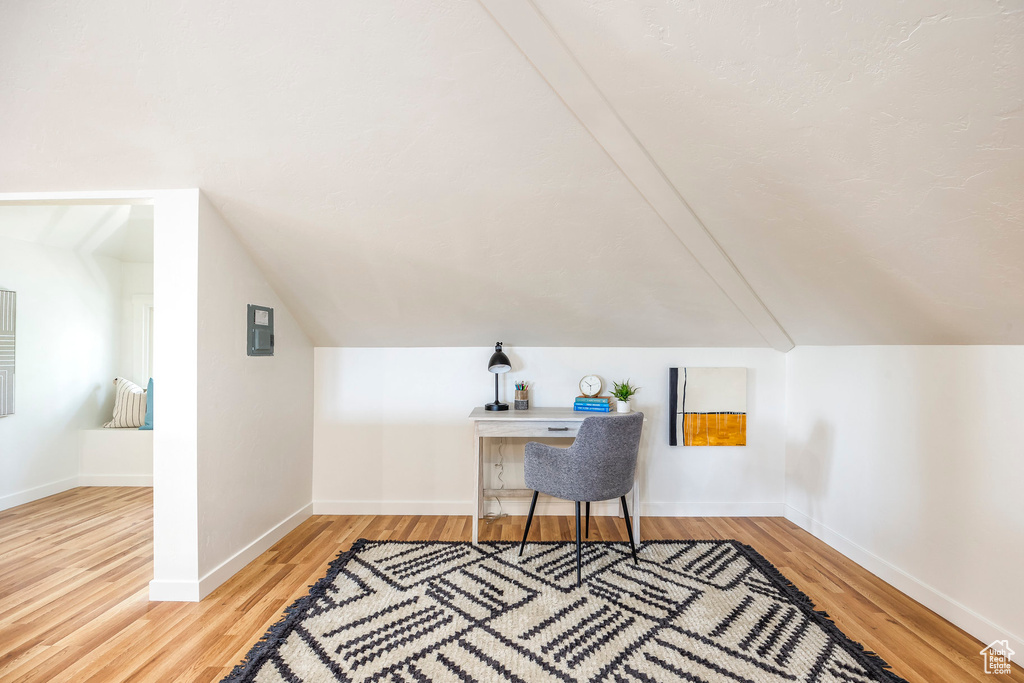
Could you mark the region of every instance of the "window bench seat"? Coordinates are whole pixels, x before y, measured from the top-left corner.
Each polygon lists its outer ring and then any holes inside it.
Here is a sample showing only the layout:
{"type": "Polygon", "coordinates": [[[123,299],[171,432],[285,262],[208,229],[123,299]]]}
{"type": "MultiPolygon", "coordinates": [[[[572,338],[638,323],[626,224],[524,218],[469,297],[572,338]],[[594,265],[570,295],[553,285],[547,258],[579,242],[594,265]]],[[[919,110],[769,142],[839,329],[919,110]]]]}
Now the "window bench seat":
{"type": "Polygon", "coordinates": [[[80,431],[79,469],[79,486],[153,486],[153,431],[132,428],[118,429],[96,428],[80,431]]]}

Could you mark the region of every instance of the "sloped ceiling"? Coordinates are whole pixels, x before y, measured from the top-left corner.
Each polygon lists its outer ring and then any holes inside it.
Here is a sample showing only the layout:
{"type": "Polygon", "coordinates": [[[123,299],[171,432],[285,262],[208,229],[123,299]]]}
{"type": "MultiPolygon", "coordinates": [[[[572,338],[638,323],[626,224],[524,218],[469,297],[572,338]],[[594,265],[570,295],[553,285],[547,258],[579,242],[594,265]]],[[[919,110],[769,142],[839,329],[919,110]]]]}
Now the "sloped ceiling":
{"type": "MultiPolygon", "coordinates": [[[[557,91],[495,17],[477,2],[154,2],[7,2],[0,10],[0,191],[201,187],[221,210],[318,345],[383,346],[512,344],[570,346],[760,346],[766,338],[645,199],[643,188],[567,106],[573,94],[557,91]]],[[[541,0],[534,6],[721,250],[737,276],[797,344],[918,343],[1024,343],[1024,15],[994,3],[768,3],[648,3],[541,0]]]]}
{"type": "Polygon", "coordinates": [[[629,3],[538,1],[539,7],[636,135],[701,217],[759,295],[797,344],[1024,343],[1024,5],[1018,2],[736,3],[689,2],[629,3]]]}
{"type": "Polygon", "coordinates": [[[52,247],[74,250],[87,255],[96,254],[126,262],[153,263],[153,205],[104,205],[94,204],[82,205],[68,204],[46,205],[7,205],[0,203],[0,238],[8,238],[31,242],[52,247]]]}

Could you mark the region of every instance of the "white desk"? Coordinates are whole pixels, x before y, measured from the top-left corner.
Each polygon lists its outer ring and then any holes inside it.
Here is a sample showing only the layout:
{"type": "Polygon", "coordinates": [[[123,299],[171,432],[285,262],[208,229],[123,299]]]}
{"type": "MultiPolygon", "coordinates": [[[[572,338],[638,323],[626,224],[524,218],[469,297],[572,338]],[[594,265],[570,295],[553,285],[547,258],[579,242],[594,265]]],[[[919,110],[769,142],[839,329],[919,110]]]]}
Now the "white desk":
{"type": "MultiPolygon", "coordinates": [[[[476,470],[476,490],[474,496],[475,515],[472,526],[472,543],[478,544],[479,521],[483,516],[483,508],[486,497],[531,497],[534,492],[529,489],[484,489],[484,438],[517,437],[575,438],[581,423],[587,417],[605,417],[616,413],[577,412],[569,408],[533,408],[523,411],[488,411],[481,406],[473,409],[469,417],[474,423],[475,464],[476,470]]],[[[631,513],[635,543],[640,546],[640,509],[639,480],[635,477],[632,492],[631,513]]],[[[637,474],[640,469],[638,453],[637,474]]]]}

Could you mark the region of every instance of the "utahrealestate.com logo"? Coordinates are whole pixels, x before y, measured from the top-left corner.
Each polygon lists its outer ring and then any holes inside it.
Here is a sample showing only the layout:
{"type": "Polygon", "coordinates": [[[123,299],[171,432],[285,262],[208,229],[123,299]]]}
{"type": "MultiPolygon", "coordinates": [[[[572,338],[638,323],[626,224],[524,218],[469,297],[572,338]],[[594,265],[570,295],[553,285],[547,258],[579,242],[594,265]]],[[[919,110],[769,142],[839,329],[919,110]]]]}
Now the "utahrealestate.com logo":
{"type": "Polygon", "coordinates": [[[984,658],[984,672],[987,674],[1011,674],[1011,657],[1016,653],[1010,649],[1008,640],[1001,640],[995,641],[981,651],[980,653],[984,658]]]}

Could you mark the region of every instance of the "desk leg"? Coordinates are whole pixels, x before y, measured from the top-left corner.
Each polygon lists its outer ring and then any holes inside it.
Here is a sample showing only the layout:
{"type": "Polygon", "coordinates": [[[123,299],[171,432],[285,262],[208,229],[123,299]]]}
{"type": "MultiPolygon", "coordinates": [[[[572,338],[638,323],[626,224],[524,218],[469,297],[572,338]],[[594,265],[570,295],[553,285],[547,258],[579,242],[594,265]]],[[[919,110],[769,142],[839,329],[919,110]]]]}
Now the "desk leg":
{"type": "Polygon", "coordinates": [[[634,530],[634,540],[638,550],[641,544],[640,527],[640,517],[641,519],[640,503],[639,480],[635,479],[632,494],[632,522],[634,530]]]}
{"type": "Polygon", "coordinates": [[[482,494],[483,486],[483,438],[474,433],[474,440],[475,466],[476,470],[473,514],[471,518],[472,534],[472,542],[474,545],[478,544],[479,521],[482,516],[482,512],[483,498],[482,494]]]}

